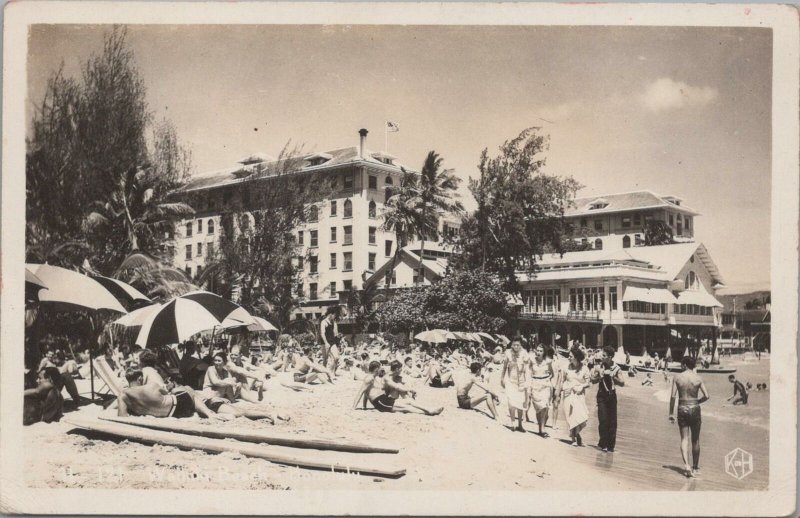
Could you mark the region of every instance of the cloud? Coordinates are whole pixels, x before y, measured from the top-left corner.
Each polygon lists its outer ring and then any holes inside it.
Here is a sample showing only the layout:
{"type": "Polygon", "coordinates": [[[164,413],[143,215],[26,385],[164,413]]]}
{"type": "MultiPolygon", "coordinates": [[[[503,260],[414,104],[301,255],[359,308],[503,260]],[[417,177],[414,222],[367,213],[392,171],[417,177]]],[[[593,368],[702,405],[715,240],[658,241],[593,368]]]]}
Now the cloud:
{"type": "Polygon", "coordinates": [[[707,105],[715,101],[720,93],[716,88],[705,86],[692,86],[680,81],[675,81],[669,78],[661,78],[648,85],[644,92],[640,97],[640,101],[647,110],[658,112],[694,106],[702,106],[707,105]]]}
{"type": "Polygon", "coordinates": [[[541,119],[547,122],[559,122],[571,119],[575,115],[579,114],[585,107],[581,101],[571,101],[552,106],[546,106],[539,110],[537,114],[541,119]]]}

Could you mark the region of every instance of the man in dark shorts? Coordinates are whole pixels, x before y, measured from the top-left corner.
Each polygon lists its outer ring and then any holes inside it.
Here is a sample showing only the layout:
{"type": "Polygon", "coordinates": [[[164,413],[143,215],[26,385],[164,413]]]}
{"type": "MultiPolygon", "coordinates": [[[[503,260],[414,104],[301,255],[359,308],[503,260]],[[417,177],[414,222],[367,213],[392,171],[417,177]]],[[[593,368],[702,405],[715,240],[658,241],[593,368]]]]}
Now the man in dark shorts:
{"type": "Polygon", "coordinates": [[[499,402],[499,397],[492,391],[478,380],[483,366],[480,362],[473,362],[470,366],[470,370],[469,374],[465,371],[458,371],[453,374],[453,377],[456,389],[458,408],[469,410],[474,408],[479,404],[485,401],[490,411],[493,418],[497,420],[497,411],[495,406],[495,402],[499,402]],[[485,392],[478,396],[470,397],[469,393],[474,384],[485,392]]]}
{"type": "Polygon", "coordinates": [[[61,374],[56,367],[49,366],[42,368],[39,372],[37,387],[24,390],[24,417],[23,424],[28,425],[38,422],[50,423],[60,420],[63,415],[63,399],[61,392],[63,385],[61,374]]]}
{"type": "Polygon", "coordinates": [[[681,453],[683,458],[686,476],[693,479],[699,470],[700,445],[699,440],[701,425],[701,410],[700,405],[709,399],[709,394],[700,376],[695,372],[696,360],[689,355],[685,355],[681,362],[684,371],[673,377],[669,410],[669,421],[674,422],[673,412],[675,404],[676,394],[678,398],[678,422],[681,438],[681,453]],[[689,462],[690,453],[693,462],[690,468],[689,462]]]}
{"type": "Polygon", "coordinates": [[[736,380],[735,376],[732,374],[728,376],[729,381],[734,384],[734,390],[733,395],[729,397],[726,401],[730,401],[733,400],[733,404],[735,405],[739,404],[746,405],[748,402],[749,395],[744,385],[740,381],[736,380]]]}
{"type": "Polygon", "coordinates": [[[118,400],[118,416],[139,415],[147,415],[157,417],[172,417],[181,418],[193,416],[196,410],[202,416],[216,419],[220,416],[205,404],[202,397],[189,387],[177,387],[170,383],[165,388],[155,383],[143,384],[143,375],[141,370],[131,368],[126,371],[126,377],[129,383],[129,388],[123,390],[118,400]]]}

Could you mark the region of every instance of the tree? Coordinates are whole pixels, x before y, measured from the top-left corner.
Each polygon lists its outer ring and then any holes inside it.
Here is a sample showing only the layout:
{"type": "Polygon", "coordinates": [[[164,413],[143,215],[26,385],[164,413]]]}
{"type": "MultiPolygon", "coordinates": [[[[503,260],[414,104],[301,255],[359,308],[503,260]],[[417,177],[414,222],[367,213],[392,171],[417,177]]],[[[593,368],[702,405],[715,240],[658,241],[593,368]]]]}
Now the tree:
{"type": "Polygon", "coordinates": [[[351,337],[354,344],[355,340],[356,331],[366,332],[373,316],[373,303],[378,293],[378,283],[365,281],[361,289],[357,289],[353,286],[346,295],[346,304],[348,315],[352,320],[351,333],[351,337]]]}
{"type": "Polygon", "coordinates": [[[60,68],[49,81],[46,92],[34,115],[32,136],[27,142],[27,221],[26,244],[31,255],[41,254],[41,243],[57,244],[46,247],[66,256],[60,260],[76,267],[88,259],[88,267],[108,276],[118,270],[128,255],[143,252],[157,260],[164,251],[161,246],[164,234],[175,220],[193,212],[190,206],[167,201],[168,193],[183,183],[191,168],[191,154],[179,141],[173,126],[165,120],[155,125],[147,103],[144,81],[136,66],[133,52],[127,42],[125,28],[114,28],[105,38],[102,52],[89,58],[83,67],[80,81],[65,77],[60,68]]]}
{"type": "Polygon", "coordinates": [[[671,227],[666,222],[659,220],[651,219],[646,221],[644,231],[644,242],[645,246],[651,246],[671,244],[675,243],[671,227]]]}
{"type": "MultiPolygon", "coordinates": [[[[236,292],[240,293],[239,303],[252,310],[257,304],[269,311],[267,317],[281,330],[289,324],[292,310],[301,302],[298,285],[301,280],[298,259],[300,249],[296,236],[298,226],[307,221],[314,205],[325,196],[326,182],[316,173],[307,173],[301,170],[303,160],[300,149],[287,144],[277,160],[244,167],[239,176],[244,184],[236,192],[239,198],[232,199],[221,219],[218,245],[205,270],[197,280],[202,285],[211,285],[218,295],[229,297],[236,292]]],[[[303,259],[307,261],[310,256],[310,250],[303,259]]]]}
{"type": "Polygon", "coordinates": [[[525,130],[517,137],[503,144],[498,155],[490,158],[486,149],[482,152],[479,164],[479,177],[470,181],[469,188],[478,205],[476,213],[464,217],[457,242],[457,254],[453,259],[453,268],[466,270],[478,268],[499,275],[505,290],[518,292],[517,272],[534,272],[537,258],[546,253],[565,253],[568,249],[571,229],[563,217],[581,184],[570,177],[564,178],[544,173],[545,158],[541,155],[548,149],[548,137],[540,134],[538,128],[533,127],[525,130]]]}
{"type": "Polygon", "coordinates": [[[436,239],[438,232],[439,215],[463,212],[463,205],[457,199],[458,195],[456,191],[461,179],[454,175],[452,169],[442,169],[443,158],[434,151],[430,151],[426,158],[420,174],[418,185],[419,196],[420,224],[415,233],[420,237],[421,242],[418,279],[424,280],[423,262],[426,238],[436,239]]]}
{"type": "Polygon", "coordinates": [[[375,312],[375,318],[389,328],[410,332],[438,328],[455,330],[497,332],[505,328],[512,317],[512,309],[507,302],[507,294],[495,275],[486,271],[475,270],[454,272],[429,285],[404,290],[381,305],[375,312]]]}

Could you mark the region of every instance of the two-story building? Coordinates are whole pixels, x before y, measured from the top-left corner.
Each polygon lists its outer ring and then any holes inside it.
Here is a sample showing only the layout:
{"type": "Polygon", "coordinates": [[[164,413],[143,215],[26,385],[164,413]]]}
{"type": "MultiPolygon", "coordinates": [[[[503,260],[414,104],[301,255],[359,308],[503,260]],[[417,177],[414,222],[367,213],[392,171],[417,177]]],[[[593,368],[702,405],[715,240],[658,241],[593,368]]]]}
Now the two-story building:
{"type": "Polygon", "coordinates": [[[673,196],[659,196],[647,190],[592,198],[578,198],[567,216],[575,226],[594,229],[590,250],[542,257],[534,274],[519,275],[523,291],[520,326],[521,333],[536,335],[539,341],[564,346],[575,339],[588,346],[619,345],[636,355],[646,349],[664,353],[668,347],[674,347],[676,353],[682,353],[688,343],[697,343],[702,340],[715,341],[720,324],[719,310],[722,306],[713,295],[724,285],[722,277],[704,245],[693,241],[693,219],[698,213],[681,205],[681,200],[673,196]],[[674,232],[674,243],[645,247],[644,230],[647,220],[662,220],[674,232]]]}
{"type": "MultiPolygon", "coordinates": [[[[293,174],[309,174],[326,183],[325,195],[309,207],[307,221],[296,228],[296,238],[299,245],[297,263],[301,271],[301,306],[295,313],[295,317],[319,318],[328,305],[338,303],[340,292],[361,288],[364,279],[371,275],[395,255],[395,235],[382,229],[382,216],[389,189],[399,184],[403,173],[396,157],[387,153],[370,151],[366,146],[368,130],[362,129],[359,133],[359,145],[304,155],[300,166],[293,174]]],[[[174,265],[196,279],[203,270],[218,243],[221,216],[225,211],[244,212],[258,210],[258,200],[251,199],[250,184],[243,180],[249,169],[274,163],[276,159],[262,153],[243,158],[236,166],[193,178],[181,191],[182,196],[191,197],[196,214],[178,224],[175,236],[174,265]]],[[[270,182],[270,176],[257,181],[270,182]]]]}

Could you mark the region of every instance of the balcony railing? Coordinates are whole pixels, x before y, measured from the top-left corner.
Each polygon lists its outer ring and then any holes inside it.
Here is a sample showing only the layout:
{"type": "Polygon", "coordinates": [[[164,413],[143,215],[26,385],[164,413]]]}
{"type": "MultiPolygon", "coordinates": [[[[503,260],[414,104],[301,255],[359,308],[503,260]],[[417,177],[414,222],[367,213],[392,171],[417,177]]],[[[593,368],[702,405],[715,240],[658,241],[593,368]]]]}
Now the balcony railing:
{"type": "Polygon", "coordinates": [[[523,308],[522,316],[528,319],[560,321],[601,321],[601,311],[571,311],[565,314],[564,313],[548,312],[543,313],[537,312],[526,312],[523,308]]]}
{"type": "Polygon", "coordinates": [[[624,319],[633,319],[656,320],[666,320],[666,314],[662,313],[650,313],[640,312],[624,311],[624,319]]]}

